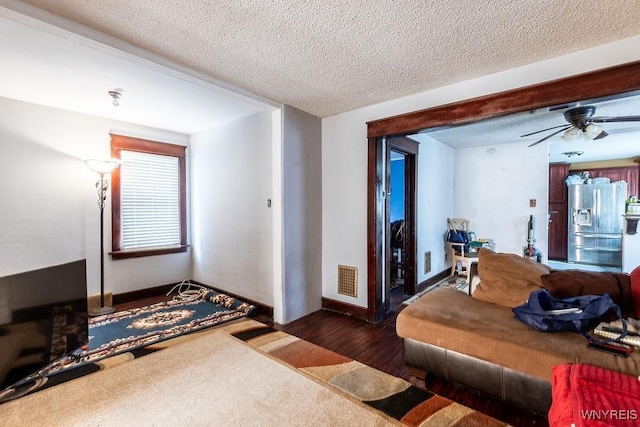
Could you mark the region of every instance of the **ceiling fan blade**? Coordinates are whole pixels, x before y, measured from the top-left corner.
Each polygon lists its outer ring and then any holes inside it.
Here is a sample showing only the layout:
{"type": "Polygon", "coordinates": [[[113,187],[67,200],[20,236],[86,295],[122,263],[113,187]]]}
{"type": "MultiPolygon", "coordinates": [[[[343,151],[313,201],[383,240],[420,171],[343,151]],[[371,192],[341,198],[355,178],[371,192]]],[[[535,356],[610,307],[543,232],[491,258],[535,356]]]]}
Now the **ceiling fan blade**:
{"type": "Polygon", "coordinates": [[[603,130],[597,136],[592,139],[595,140],[601,139],[609,135],[608,133],[603,130]]]}
{"type": "Polygon", "coordinates": [[[618,116],[616,117],[594,117],[589,120],[591,122],[597,123],[614,122],[627,122],[640,121],[640,116],[618,116]]]}
{"type": "Polygon", "coordinates": [[[571,125],[563,127],[563,129],[558,130],[535,142],[529,145],[528,147],[532,147],[560,133],[573,127],[574,126],[571,125]]]}
{"type": "Polygon", "coordinates": [[[530,133],[522,135],[521,136],[521,137],[525,137],[550,130],[555,129],[562,127],[566,127],[567,125],[568,124],[564,124],[562,125],[556,126],[540,130],[530,133]]]}

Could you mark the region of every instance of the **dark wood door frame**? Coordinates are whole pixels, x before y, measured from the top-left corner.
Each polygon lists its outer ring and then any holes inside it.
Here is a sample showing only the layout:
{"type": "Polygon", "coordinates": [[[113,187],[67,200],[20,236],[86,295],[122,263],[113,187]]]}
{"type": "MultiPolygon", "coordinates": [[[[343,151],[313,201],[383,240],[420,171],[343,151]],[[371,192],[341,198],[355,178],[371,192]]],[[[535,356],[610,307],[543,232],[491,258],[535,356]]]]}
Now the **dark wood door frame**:
{"type": "Polygon", "coordinates": [[[388,218],[388,209],[386,203],[386,184],[387,180],[384,174],[384,162],[388,155],[385,150],[389,148],[408,154],[405,169],[405,185],[410,185],[405,191],[405,214],[410,215],[405,221],[405,236],[408,242],[405,248],[414,254],[411,269],[406,280],[411,282],[409,289],[415,292],[416,272],[416,237],[417,158],[419,143],[404,137],[386,139],[380,138],[368,138],[368,158],[369,166],[374,166],[374,170],[368,173],[368,183],[369,193],[373,188],[374,197],[368,197],[368,256],[376,260],[372,263],[370,258],[368,264],[368,295],[367,320],[371,322],[378,322],[382,320],[388,311],[389,301],[389,257],[382,256],[389,253],[390,247],[384,248],[385,240],[383,236],[390,233],[389,223],[383,219],[388,218]],[[370,287],[373,280],[376,289],[372,292],[370,287]],[[383,262],[385,264],[386,278],[383,277],[383,262]]]}
{"type": "Polygon", "coordinates": [[[384,199],[381,187],[384,155],[378,138],[414,134],[434,127],[468,123],[475,121],[534,109],[560,105],[571,102],[608,97],[640,91],[640,61],[587,73],[476,98],[373,121],[367,123],[368,151],[367,242],[368,271],[367,286],[368,296],[367,319],[373,322],[381,320],[384,315],[384,307],[382,303],[382,260],[384,199]]]}
{"type": "MultiPolygon", "coordinates": [[[[416,224],[417,170],[417,156],[419,152],[419,143],[406,137],[396,137],[386,139],[386,152],[387,166],[389,166],[390,150],[405,154],[404,181],[404,211],[405,215],[404,234],[404,248],[405,254],[404,269],[405,277],[404,290],[405,294],[414,295],[416,286],[416,235],[416,224]]],[[[386,255],[385,260],[386,264],[385,293],[385,312],[389,312],[390,292],[390,262],[391,254],[390,239],[386,239],[386,255]]],[[[389,218],[390,214],[389,203],[389,197],[386,196],[385,209],[385,218],[389,218]]],[[[390,222],[388,219],[385,223],[385,235],[390,237],[390,222]]],[[[385,182],[389,183],[390,172],[388,168],[385,182]]],[[[387,196],[391,191],[387,188],[387,196]]]]}

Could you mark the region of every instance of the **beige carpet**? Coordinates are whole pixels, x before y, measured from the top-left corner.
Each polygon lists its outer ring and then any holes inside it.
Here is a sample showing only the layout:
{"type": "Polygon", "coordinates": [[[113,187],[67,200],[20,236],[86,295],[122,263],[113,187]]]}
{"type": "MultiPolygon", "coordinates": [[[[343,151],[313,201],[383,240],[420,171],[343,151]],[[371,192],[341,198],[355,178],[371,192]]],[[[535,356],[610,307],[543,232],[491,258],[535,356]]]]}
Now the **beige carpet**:
{"type": "Polygon", "coordinates": [[[335,391],[264,354],[224,332],[213,332],[138,359],[40,391],[0,406],[0,424],[10,426],[38,425],[93,426],[241,425],[246,426],[282,426],[286,425],[325,426],[368,426],[399,425],[397,421],[371,409],[345,394],[335,391]]]}

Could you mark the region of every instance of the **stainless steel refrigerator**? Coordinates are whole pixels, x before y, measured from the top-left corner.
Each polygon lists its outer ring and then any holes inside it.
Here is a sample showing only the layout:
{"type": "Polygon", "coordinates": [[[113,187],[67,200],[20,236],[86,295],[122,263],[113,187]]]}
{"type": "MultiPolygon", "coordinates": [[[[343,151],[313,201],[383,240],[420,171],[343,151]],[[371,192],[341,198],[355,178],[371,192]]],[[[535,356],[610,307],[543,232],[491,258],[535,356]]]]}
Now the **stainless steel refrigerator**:
{"type": "Polygon", "coordinates": [[[568,262],[616,266],[622,266],[622,235],[624,226],[625,200],[627,196],[627,185],[625,181],[607,184],[576,184],[568,186],[569,203],[568,208],[568,262]]]}

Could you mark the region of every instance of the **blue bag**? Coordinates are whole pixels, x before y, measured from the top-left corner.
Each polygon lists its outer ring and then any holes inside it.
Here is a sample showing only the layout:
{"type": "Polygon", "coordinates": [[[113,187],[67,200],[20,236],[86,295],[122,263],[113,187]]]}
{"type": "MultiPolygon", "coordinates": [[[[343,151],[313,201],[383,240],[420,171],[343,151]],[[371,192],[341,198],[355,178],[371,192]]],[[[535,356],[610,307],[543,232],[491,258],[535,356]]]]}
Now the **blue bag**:
{"type": "MultiPolygon", "coordinates": [[[[512,310],[516,318],[540,331],[551,332],[558,332],[565,331],[582,333],[587,339],[592,339],[587,333],[598,325],[609,311],[613,311],[619,319],[622,319],[621,309],[612,299],[609,294],[599,295],[585,295],[563,299],[555,298],[544,288],[531,293],[528,301],[524,304],[513,308],[512,310]]],[[[622,320],[623,332],[614,340],[607,341],[616,341],[626,336],[626,322],[622,320]]]]}
{"type": "MultiPolygon", "coordinates": [[[[467,253],[469,252],[469,245],[470,247],[469,237],[467,232],[463,230],[449,229],[447,236],[447,241],[453,243],[464,244],[464,252],[467,253]]],[[[459,250],[457,248],[453,248],[456,249],[456,253],[459,253],[459,250]]]]}

